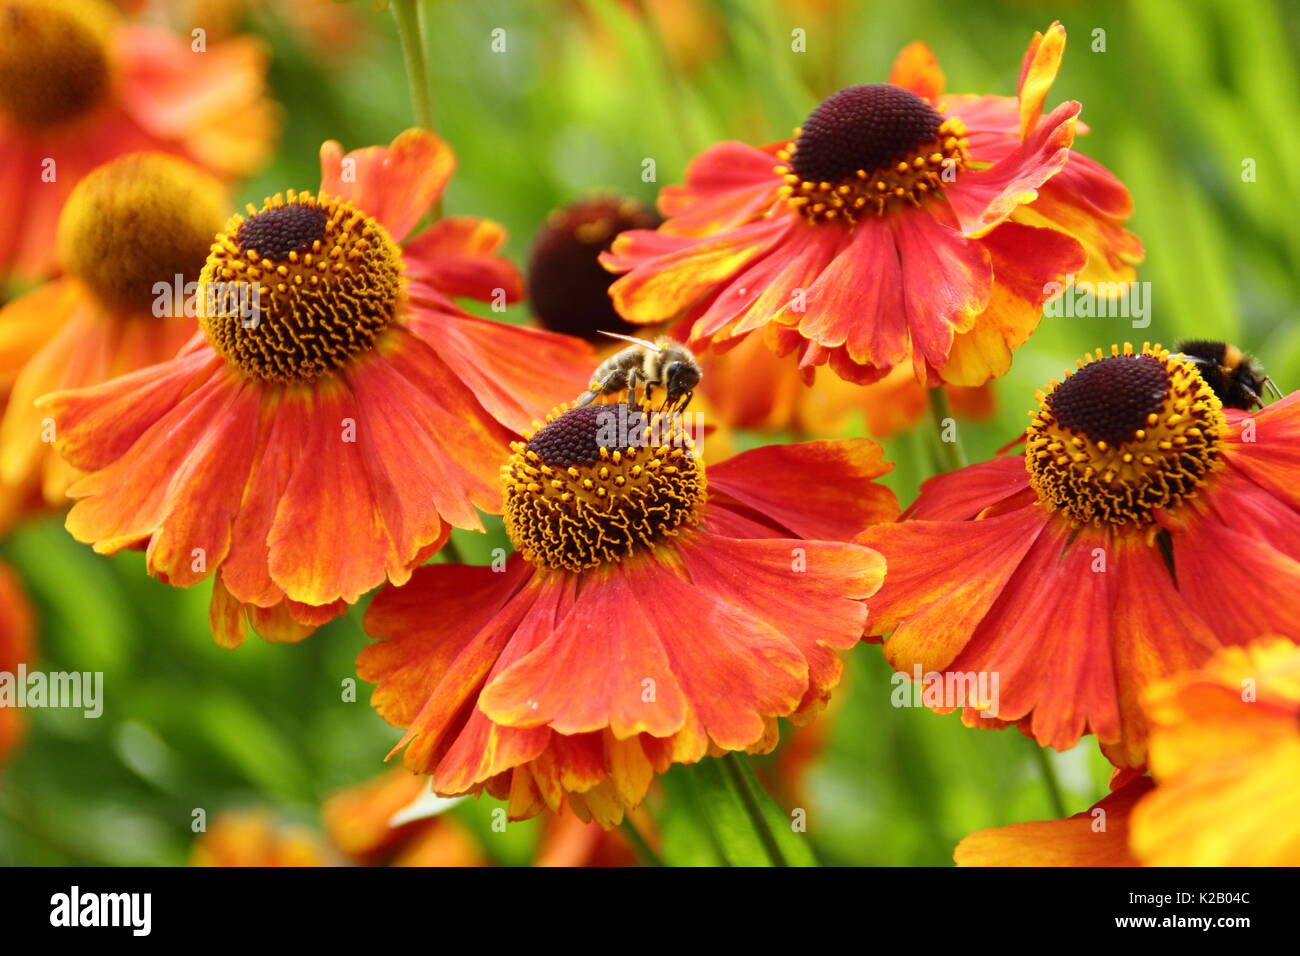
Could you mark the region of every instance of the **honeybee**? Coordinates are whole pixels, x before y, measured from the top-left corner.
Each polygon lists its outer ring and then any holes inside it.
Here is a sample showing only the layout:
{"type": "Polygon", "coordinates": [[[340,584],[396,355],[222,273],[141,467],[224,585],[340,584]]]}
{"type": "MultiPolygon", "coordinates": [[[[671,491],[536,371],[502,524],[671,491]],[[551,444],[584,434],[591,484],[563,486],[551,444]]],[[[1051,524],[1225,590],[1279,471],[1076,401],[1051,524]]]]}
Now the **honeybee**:
{"type": "Polygon", "coordinates": [[[1174,350],[1196,365],[1202,377],[1219,398],[1225,407],[1248,410],[1264,405],[1263,394],[1267,389],[1277,397],[1281,397],[1279,388],[1264,373],[1256,361],[1237,347],[1228,343],[1200,340],[1188,340],[1177,343],[1174,350]]]}
{"type": "Polygon", "coordinates": [[[601,332],[606,336],[634,343],[604,360],[593,373],[591,389],[578,398],[578,407],[589,405],[598,397],[628,389],[628,404],[637,405],[636,392],[638,384],[645,386],[648,397],[650,387],[664,387],[665,397],[661,408],[680,412],[687,407],[702,376],[700,367],[694,356],[683,344],[662,336],[655,342],[615,333],[601,332]]]}

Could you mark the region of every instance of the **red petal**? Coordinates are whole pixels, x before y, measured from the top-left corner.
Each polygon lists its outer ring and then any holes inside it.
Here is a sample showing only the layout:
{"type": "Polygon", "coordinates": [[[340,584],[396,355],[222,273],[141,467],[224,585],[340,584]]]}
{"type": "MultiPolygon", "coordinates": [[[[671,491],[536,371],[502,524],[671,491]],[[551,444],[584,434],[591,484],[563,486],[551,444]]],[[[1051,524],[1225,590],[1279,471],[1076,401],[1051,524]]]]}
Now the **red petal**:
{"type": "Polygon", "coordinates": [[[523,297],[523,280],[518,270],[509,260],[495,254],[506,238],[505,229],[493,221],[467,216],[451,216],[439,220],[410,240],[403,251],[403,259],[410,277],[432,286],[447,297],[466,297],[486,302],[495,301],[500,290],[505,302],[517,302],[523,297]]]}
{"type": "MultiPolygon", "coordinates": [[[[417,304],[409,319],[410,328],[425,341],[489,414],[511,431],[519,434],[542,419],[558,405],[576,398],[585,391],[597,362],[590,346],[574,337],[422,308],[417,304]]],[[[497,459],[506,455],[505,445],[499,445],[497,459]]],[[[465,412],[467,420],[477,420],[483,416],[465,412]]]]}
{"type": "Polygon", "coordinates": [[[1036,200],[1040,187],[1063,169],[1070,158],[1080,104],[1071,100],[1062,104],[1040,123],[1019,148],[987,170],[966,170],[959,173],[955,184],[945,191],[945,196],[957,216],[964,234],[970,237],[982,236],[1022,206],[1036,200]]]}
{"type": "Polygon", "coordinates": [[[736,510],[737,504],[751,510],[772,526],[804,538],[838,541],[849,541],[869,525],[896,519],[899,507],[893,493],[873,480],[891,472],[893,465],[884,461],[881,447],[864,438],[763,446],[740,454],[707,469],[710,492],[709,512],[719,509],[736,510]]]}
{"type": "Polygon", "coordinates": [[[352,151],[345,156],[338,141],[328,141],[321,148],[321,193],[348,200],[384,225],[396,243],[403,240],[425,212],[442,193],[455,167],[455,158],[448,144],[429,130],[412,128],[400,133],[389,146],[374,146],[352,151]]]}

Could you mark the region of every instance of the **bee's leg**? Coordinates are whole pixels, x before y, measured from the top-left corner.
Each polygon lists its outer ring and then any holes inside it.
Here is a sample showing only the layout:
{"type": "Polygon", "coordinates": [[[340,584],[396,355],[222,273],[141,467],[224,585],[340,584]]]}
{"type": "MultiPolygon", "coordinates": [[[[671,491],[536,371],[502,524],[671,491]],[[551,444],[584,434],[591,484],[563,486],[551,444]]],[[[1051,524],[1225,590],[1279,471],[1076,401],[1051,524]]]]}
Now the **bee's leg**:
{"type": "Polygon", "coordinates": [[[636,395],[637,391],[638,374],[636,369],[630,369],[627,376],[628,388],[628,399],[627,404],[632,407],[637,407],[637,399],[636,395]]]}
{"type": "Polygon", "coordinates": [[[1265,390],[1270,393],[1276,399],[1280,399],[1284,397],[1280,388],[1271,378],[1266,376],[1263,380],[1265,390]]]}
{"type": "Polygon", "coordinates": [[[577,399],[577,407],[583,407],[589,405],[598,397],[617,387],[616,380],[620,373],[619,369],[613,369],[602,378],[591,383],[591,389],[577,399]]]}

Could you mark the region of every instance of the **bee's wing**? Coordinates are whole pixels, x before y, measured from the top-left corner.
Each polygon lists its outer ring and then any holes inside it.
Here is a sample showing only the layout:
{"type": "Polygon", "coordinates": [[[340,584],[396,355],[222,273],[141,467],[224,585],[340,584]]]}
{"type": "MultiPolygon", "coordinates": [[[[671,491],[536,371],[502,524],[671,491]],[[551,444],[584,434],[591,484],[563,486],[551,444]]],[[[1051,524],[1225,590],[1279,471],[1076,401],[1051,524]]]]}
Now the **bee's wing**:
{"type": "Polygon", "coordinates": [[[659,347],[650,341],[636,337],[621,334],[598,330],[602,335],[640,345],[656,352],[662,351],[659,347]]]}

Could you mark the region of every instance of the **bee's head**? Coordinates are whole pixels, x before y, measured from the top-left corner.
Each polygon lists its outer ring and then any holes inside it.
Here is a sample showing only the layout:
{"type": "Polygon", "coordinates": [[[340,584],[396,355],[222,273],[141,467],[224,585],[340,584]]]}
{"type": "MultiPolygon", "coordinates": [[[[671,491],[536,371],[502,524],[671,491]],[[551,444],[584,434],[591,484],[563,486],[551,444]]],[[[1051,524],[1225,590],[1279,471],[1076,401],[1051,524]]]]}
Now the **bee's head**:
{"type": "Polygon", "coordinates": [[[675,403],[684,395],[692,391],[699,383],[701,376],[700,370],[696,363],[678,360],[672,360],[665,368],[665,380],[668,401],[670,405],[675,403]]]}

